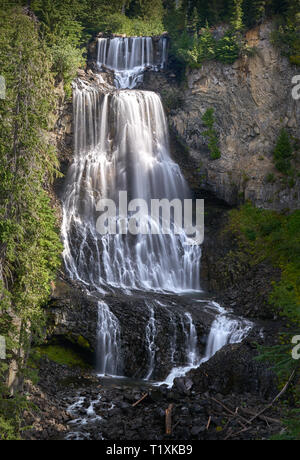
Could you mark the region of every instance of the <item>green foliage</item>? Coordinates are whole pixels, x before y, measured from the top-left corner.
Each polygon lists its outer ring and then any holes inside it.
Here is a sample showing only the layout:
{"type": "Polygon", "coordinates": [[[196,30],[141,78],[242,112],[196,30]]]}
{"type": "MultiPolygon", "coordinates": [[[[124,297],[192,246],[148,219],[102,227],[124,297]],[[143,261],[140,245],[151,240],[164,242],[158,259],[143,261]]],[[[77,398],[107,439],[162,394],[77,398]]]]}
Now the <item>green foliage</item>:
{"type": "Polygon", "coordinates": [[[82,18],[82,23],[84,27],[85,34],[88,34],[88,39],[92,35],[100,31],[108,33],[125,34],[129,36],[140,36],[144,35],[149,36],[162,34],[164,30],[163,21],[163,9],[161,0],[147,0],[131,1],[113,0],[110,2],[103,0],[86,0],[85,14],[82,18]]]}
{"type": "Polygon", "coordinates": [[[300,65],[300,0],[289,0],[285,14],[278,19],[277,27],[272,37],[275,44],[280,48],[282,52],[285,56],[289,57],[291,63],[295,65],[300,65]]]}
{"type": "Polygon", "coordinates": [[[295,410],[290,410],[288,413],[288,418],[284,420],[285,429],[284,433],[274,436],[270,439],[275,440],[287,441],[290,440],[300,440],[300,409],[293,409],[295,410]]]}
{"type": "Polygon", "coordinates": [[[276,146],[274,151],[274,155],[275,165],[278,171],[284,174],[288,174],[291,169],[291,165],[290,161],[293,153],[293,149],[288,132],[284,129],[282,129],[279,135],[276,146]]]}
{"type": "MultiPolygon", "coordinates": [[[[274,267],[281,268],[281,279],[273,285],[269,299],[269,303],[276,314],[282,316],[285,320],[288,332],[280,335],[278,345],[270,347],[260,347],[260,360],[267,361],[272,364],[274,369],[278,375],[282,384],[288,380],[292,372],[296,371],[294,383],[289,392],[293,407],[300,407],[299,385],[295,384],[300,376],[300,360],[294,360],[292,356],[293,345],[291,340],[294,335],[299,335],[300,325],[300,210],[288,215],[280,214],[270,211],[254,208],[251,204],[246,204],[239,210],[231,210],[229,228],[238,239],[239,247],[248,254],[248,258],[253,265],[266,260],[271,261],[274,267]]],[[[297,439],[299,425],[299,421],[291,411],[288,403],[286,423],[288,429],[281,439],[297,439]]]]}
{"type": "Polygon", "coordinates": [[[228,33],[221,39],[216,43],[216,50],[215,48],[216,59],[226,64],[232,64],[239,58],[241,51],[241,46],[238,41],[236,36],[232,33],[228,33]]]}
{"type": "Polygon", "coordinates": [[[20,433],[23,428],[22,423],[22,419],[24,410],[28,410],[30,406],[25,397],[19,394],[17,394],[12,398],[4,385],[0,383],[0,440],[12,441],[13,440],[20,440],[20,433]]]}
{"type": "Polygon", "coordinates": [[[128,36],[146,36],[159,35],[164,32],[164,28],[161,20],[155,18],[151,18],[147,20],[139,18],[133,18],[131,19],[124,15],[120,13],[115,13],[104,17],[103,18],[102,14],[97,23],[97,28],[105,33],[109,33],[124,34],[128,36]]]}
{"type": "Polygon", "coordinates": [[[265,17],[267,13],[268,2],[265,0],[244,0],[243,6],[244,16],[244,21],[246,26],[248,27],[252,27],[259,23],[261,23],[265,17]]]}
{"type": "Polygon", "coordinates": [[[78,354],[71,348],[65,346],[59,345],[49,345],[45,346],[41,346],[34,349],[30,360],[32,365],[38,365],[39,360],[43,357],[46,357],[50,360],[58,364],[65,365],[72,367],[79,367],[85,369],[89,367],[84,360],[82,356],[78,354]]]}
{"type": "Polygon", "coordinates": [[[203,62],[214,59],[227,64],[233,64],[239,57],[242,50],[242,45],[236,35],[231,32],[226,33],[221,39],[217,40],[215,39],[208,25],[204,28],[200,29],[199,34],[194,36],[191,36],[185,31],[174,38],[171,44],[171,54],[185,65],[194,68],[202,67],[201,66],[203,62]]]}
{"type": "Polygon", "coordinates": [[[245,27],[252,27],[260,23],[268,17],[280,14],[278,28],[273,38],[293,64],[299,65],[300,61],[300,0],[286,0],[282,3],[278,0],[192,0],[183,3],[179,9],[175,9],[173,1],[166,2],[165,26],[174,42],[171,51],[174,57],[188,66],[199,66],[203,61],[211,58],[218,59],[225,63],[232,63],[243,53],[249,55],[251,51],[244,46],[241,39],[241,33],[245,27]],[[218,44],[213,56],[209,53],[201,53],[201,27],[210,29],[223,22],[231,25],[231,29],[218,44]],[[190,38],[182,40],[183,34],[188,34],[190,38]]]}
{"type": "Polygon", "coordinates": [[[202,120],[207,130],[202,133],[207,139],[208,141],[208,146],[210,153],[211,158],[212,160],[216,160],[220,158],[221,157],[221,153],[218,147],[218,142],[219,144],[217,133],[215,129],[214,128],[215,121],[214,114],[214,109],[212,108],[208,108],[202,118],[202,120]]]}
{"type": "Polygon", "coordinates": [[[0,262],[3,278],[1,282],[0,309],[0,333],[7,338],[8,360],[0,369],[0,437],[6,439],[18,436],[21,420],[21,414],[25,406],[24,398],[15,395],[10,399],[5,384],[8,362],[13,358],[18,365],[20,382],[22,381],[23,371],[31,341],[43,334],[44,316],[41,307],[47,300],[50,293],[50,284],[60,263],[61,246],[56,218],[44,185],[53,179],[58,165],[56,153],[46,140],[46,131],[50,128],[49,116],[55,106],[54,93],[54,84],[51,70],[52,62],[47,48],[41,41],[36,23],[18,7],[0,9],[0,41],[1,45],[0,64],[1,72],[6,80],[7,90],[6,99],[0,102],[0,262]]]}
{"type": "Polygon", "coordinates": [[[230,22],[232,27],[234,31],[240,31],[243,27],[243,10],[242,8],[243,0],[233,0],[232,3],[232,10],[230,22]]]}
{"type": "Polygon", "coordinates": [[[273,173],[269,173],[266,177],[266,182],[272,184],[274,184],[276,181],[275,175],[273,173]]]}
{"type": "Polygon", "coordinates": [[[52,58],[52,69],[59,81],[63,80],[67,97],[71,96],[71,82],[75,77],[78,68],[83,66],[84,62],[80,46],[83,40],[83,28],[80,19],[83,14],[84,3],[74,0],[68,0],[63,2],[60,0],[33,0],[31,7],[40,21],[40,32],[52,58]]]}
{"type": "Polygon", "coordinates": [[[71,96],[71,83],[75,76],[79,67],[83,66],[84,62],[80,49],[74,47],[71,43],[63,41],[52,46],[51,51],[53,62],[52,71],[53,69],[59,80],[64,80],[64,87],[67,98],[71,96]]]}

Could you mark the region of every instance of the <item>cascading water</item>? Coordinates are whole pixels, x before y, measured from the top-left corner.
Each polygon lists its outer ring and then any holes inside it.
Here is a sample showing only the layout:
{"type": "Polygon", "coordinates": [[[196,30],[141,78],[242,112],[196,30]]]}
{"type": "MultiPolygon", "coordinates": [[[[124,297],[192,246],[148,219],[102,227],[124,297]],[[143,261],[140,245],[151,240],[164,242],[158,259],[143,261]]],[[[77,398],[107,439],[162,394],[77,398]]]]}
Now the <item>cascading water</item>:
{"type": "Polygon", "coordinates": [[[181,325],[186,338],[186,363],[184,366],[174,367],[166,379],[162,382],[157,383],[157,385],[165,384],[169,387],[172,387],[175,379],[186,375],[189,371],[198,367],[210,359],[227,344],[240,343],[249,333],[253,327],[253,323],[242,318],[234,318],[223,308],[215,302],[212,302],[207,306],[217,313],[216,318],[212,324],[206,346],[205,355],[201,357],[197,348],[198,342],[197,332],[190,313],[186,313],[181,320],[181,325]],[[188,322],[188,329],[185,323],[186,319],[188,322]]]}
{"type": "Polygon", "coordinates": [[[189,331],[185,332],[187,340],[187,358],[189,365],[194,366],[199,363],[199,354],[197,349],[198,339],[196,330],[192,317],[190,313],[185,313],[185,317],[188,323],[188,330],[189,331]]]}
{"type": "Polygon", "coordinates": [[[95,89],[77,85],[74,90],[75,160],[68,172],[63,207],[63,222],[62,231],[65,245],[64,254],[65,265],[70,277],[102,290],[107,286],[134,289],[176,292],[200,289],[199,277],[201,253],[201,246],[187,245],[187,235],[183,232],[179,235],[150,234],[146,235],[100,235],[96,229],[97,215],[96,204],[101,197],[118,201],[118,191],[128,191],[128,201],[136,198],[143,199],[150,204],[150,199],[161,199],[190,198],[190,191],[177,164],[170,158],[167,123],[160,98],[154,93],[142,91],[124,91],[101,95],[95,89]]]}
{"type": "Polygon", "coordinates": [[[99,38],[98,43],[97,64],[99,69],[106,68],[114,71],[115,81],[116,88],[135,88],[137,84],[141,82],[143,78],[143,72],[147,69],[157,70],[165,67],[167,56],[167,39],[163,37],[159,40],[157,47],[153,46],[153,37],[128,37],[124,38],[116,37],[111,39],[107,38],[99,38]]]}
{"type": "Polygon", "coordinates": [[[151,377],[154,371],[155,363],[155,342],[156,330],[155,319],[154,308],[148,303],[147,302],[148,309],[149,307],[150,316],[149,321],[146,327],[146,339],[149,357],[149,367],[146,375],[145,380],[149,380],[151,377]]]}
{"type": "Polygon", "coordinates": [[[119,356],[120,344],[120,328],[118,320],[110,310],[107,304],[103,301],[98,303],[98,323],[97,332],[98,336],[97,347],[97,372],[101,375],[121,375],[121,360],[119,356]]]}
{"type": "MultiPolygon", "coordinates": [[[[162,38],[154,45],[153,39],[147,37],[117,38],[111,39],[102,38],[98,40],[98,69],[114,71],[116,90],[110,88],[104,92],[97,86],[78,79],[73,86],[74,122],[74,160],[68,171],[63,199],[63,215],[62,234],[64,242],[63,255],[67,272],[70,278],[82,282],[88,290],[103,294],[119,288],[128,293],[135,290],[175,293],[190,291],[200,291],[200,270],[201,246],[188,244],[185,232],[166,235],[159,231],[155,234],[139,235],[110,234],[102,235],[97,232],[97,202],[104,198],[118,202],[119,192],[127,191],[127,200],[143,199],[149,204],[151,199],[183,200],[192,196],[177,164],[171,159],[167,123],[160,97],[153,92],[130,90],[140,82],[146,69],[158,70],[164,67],[167,59],[167,40],[162,38]]],[[[197,331],[190,313],[170,314],[172,336],[170,340],[170,358],[174,368],[164,383],[172,386],[175,377],[183,376],[191,369],[197,367],[228,342],[239,341],[248,333],[250,326],[228,317],[218,309],[218,316],[212,326],[208,341],[205,357],[199,357],[197,331]],[[178,351],[178,337],[181,333],[185,338],[185,351],[178,351]]],[[[120,360],[121,334],[119,322],[105,301],[98,303],[98,338],[97,369],[99,374],[122,375],[122,368],[120,360]]],[[[145,335],[148,358],[148,367],[145,371],[145,379],[152,379],[155,369],[156,353],[155,342],[157,334],[156,313],[153,305],[146,302],[145,307],[149,313],[149,319],[146,325],[145,335]]],[[[118,210],[122,221],[128,224],[129,217],[119,205],[118,210]]],[[[153,225],[151,217],[145,216],[146,224],[153,225]]],[[[105,83],[99,74],[99,83],[105,83]]]]}
{"type": "Polygon", "coordinates": [[[207,361],[218,352],[221,348],[230,343],[240,343],[249,333],[253,327],[252,323],[243,319],[233,318],[229,315],[227,311],[218,304],[213,302],[219,313],[216,318],[211,327],[211,328],[207,343],[205,357],[201,361],[202,363],[207,361]]]}

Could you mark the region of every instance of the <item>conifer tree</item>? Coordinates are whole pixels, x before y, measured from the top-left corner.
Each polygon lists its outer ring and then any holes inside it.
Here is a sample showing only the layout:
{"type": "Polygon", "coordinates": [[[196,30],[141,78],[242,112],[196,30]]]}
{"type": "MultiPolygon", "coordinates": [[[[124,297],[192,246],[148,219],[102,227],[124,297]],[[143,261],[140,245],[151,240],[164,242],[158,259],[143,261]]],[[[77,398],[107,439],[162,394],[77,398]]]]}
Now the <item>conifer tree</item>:
{"type": "Polygon", "coordinates": [[[231,16],[230,23],[234,31],[240,31],[243,27],[243,10],[242,8],[243,0],[232,0],[231,9],[231,16]]]}

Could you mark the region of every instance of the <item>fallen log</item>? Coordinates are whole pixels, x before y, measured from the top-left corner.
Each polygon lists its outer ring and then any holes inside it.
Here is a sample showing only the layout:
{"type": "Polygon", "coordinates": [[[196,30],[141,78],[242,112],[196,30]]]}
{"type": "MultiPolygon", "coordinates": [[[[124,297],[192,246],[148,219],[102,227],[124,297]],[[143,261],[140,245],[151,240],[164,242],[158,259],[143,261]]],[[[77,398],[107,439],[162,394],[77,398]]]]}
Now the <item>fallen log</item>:
{"type": "Polygon", "coordinates": [[[172,410],[174,405],[172,404],[170,404],[168,408],[165,412],[166,416],[166,433],[167,435],[171,435],[172,433],[172,410]]]}

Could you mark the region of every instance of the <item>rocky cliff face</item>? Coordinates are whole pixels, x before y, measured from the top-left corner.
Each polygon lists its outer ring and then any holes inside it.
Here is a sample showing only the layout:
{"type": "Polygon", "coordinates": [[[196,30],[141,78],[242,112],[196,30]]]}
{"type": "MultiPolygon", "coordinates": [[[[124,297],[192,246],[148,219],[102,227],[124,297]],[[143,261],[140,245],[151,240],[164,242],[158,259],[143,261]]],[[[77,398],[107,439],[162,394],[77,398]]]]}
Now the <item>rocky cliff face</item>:
{"type": "MultiPolygon", "coordinates": [[[[147,325],[150,318],[149,304],[155,313],[155,337],[156,369],[153,377],[157,379],[164,379],[174,366],[173,360],[174,356],[177,361],[184,363],[186,358],[186,341],[187,325],[183,328],[185,312],[191,312],[199,340],[199,351],[203,356],[207,336],[214,318],[214,313],[208,310],[200,308],[198,302],[181,299],[180,306],[176,297],[136,292],[134,296],[128,296],[118,291],[104,298],[110,309],[119,320],[121,331],[121,339],[120,356],[123,366],[124,375],[139,378],[144,377],[149,366],[149,346],[146,335],[147,325]]],[[[67,281],[57,280],[55,291],[47,308],[48,320],[48,340],[62,340],[83,350],[91,362],[96,360],[98,301],[102,298],[95,293],[88,295],[79,283],[67,281]]]]}
{"type": "MultiPolygon", "coordinates": [[[[285,127],[291,135],[299,139],[300,135],[300,102],[292,99],[292,77],[298,73],[297,68],[290,65],[287,59],[278,52],[271,43],[272,24],[268,23],[250,31],[247,35],[248,44],[256,50],[254,56],[242,58],[232,65],[226,65],[216,62],[206,62],[201,69],[188,71],[185,85],[178,90],[170,78],[149,73],[145,77],[144,88],[160,91],[164,99],[166,93],[178,92],[180,108],[169,109],[169,122],[172,133],[183,147],[178,149],[177,155],[191,185],[212,192],[232,206],[249,199],[258,207],[278,210],[299,208],[300,190],[300,182],[299,178],[292,184],[287,184],[287,179],[276,171],[273,161],[273,151],[281,127],[285,127]],[[219,137],[221,154],[220,160],[211,161],[207,145],[207,141],[203,135],[204,127],[202,117],[206,110],[212,106],[215,110],[216,123],[215,127],[219,137]],[[274,174],[274,180],[266,180],[269,174],[274,174]],[[195,167],[201,168],[196,172],[195,167]]],[[[299,170],[299,162],[295,161],[294,168],[299,170]]]]}

